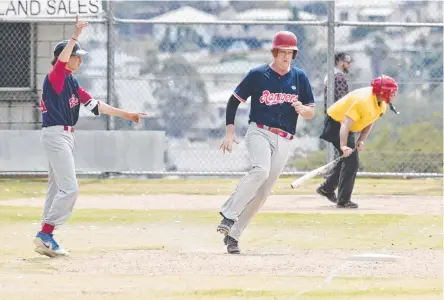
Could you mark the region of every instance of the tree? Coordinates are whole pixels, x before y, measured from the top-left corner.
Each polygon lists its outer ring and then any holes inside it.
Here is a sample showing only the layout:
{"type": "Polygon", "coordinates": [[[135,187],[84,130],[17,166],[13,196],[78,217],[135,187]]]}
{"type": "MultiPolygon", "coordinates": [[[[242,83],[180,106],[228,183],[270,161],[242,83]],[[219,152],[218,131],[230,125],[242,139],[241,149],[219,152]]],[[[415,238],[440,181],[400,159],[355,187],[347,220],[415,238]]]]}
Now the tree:
{"type": "Polygon", "coordinates": [[[163,125],[167,136],[182,137],[198,123],[202,117],[207,116],[209,112],[209,101],[205,86],[205,83],[193,65],[189,64],[185,58],[175,54],[160,64],[160,69],[151,71],[150,68],[144,68],[142,74],[150,73],[156,76],[152,82],[154,88],[153,95],[158,101],[157,108],[161,115],[163,125]]]}
{"type": "Polygon", "coordinates": [[[438,130],[433,124],[427,121],[413,124],[399,128],[397,131],[393,131],[391,126],[387,126],[378,132],[373,140],[368,143],[367,150],[362,153],[361,158],[361,170],[375,172],[381,171],[390,172],[420,172],[431,173],[442,172],[443,135],[442,130],[438,130]]]}
{"type": "MultiPolygon", "coordinates": [[[[401,127],[394,127],[389,124],[375,128],[371,133],[371,137],[366,144],[364,152],[360,153],[360,171],[371,172],[411,172],[438,173],[443,171],[443,162],[442,158],[443,148],[443,135],[442,128],[437,128],[434,119],[442,119],[442,115],[436,115],[429,121],[424,121],[401,127]]],[[[310,170],[322,165],[324,163],[326,151],[315,151],[309,155],[307,159],[297,159],[290,163],[300,170],[310,170]]]]}

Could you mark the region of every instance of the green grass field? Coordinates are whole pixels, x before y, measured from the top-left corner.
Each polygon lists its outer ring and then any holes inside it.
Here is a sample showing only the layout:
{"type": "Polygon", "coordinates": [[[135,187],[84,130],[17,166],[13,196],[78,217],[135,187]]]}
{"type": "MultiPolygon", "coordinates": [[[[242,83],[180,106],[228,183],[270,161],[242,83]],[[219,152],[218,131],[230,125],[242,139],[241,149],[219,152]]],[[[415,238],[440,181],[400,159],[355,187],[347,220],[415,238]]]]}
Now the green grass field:
{"type": "MultiPolygon", "coordinates": [[[[279,233],[274,235],[273,244],[295,244],[297,248],[310,249],[376,249],[388,246],[392,249],[408,249],[413,244],[415,248],[442,249],[442,226],[443,220],[442,216],[379,214],[366,214],[362,216],[358,214],[334,214],[322,215],[318,214],[280,213],[259,213],[251,225],[263,232],[268,232],[270,228],[279,233]],[[426,235],[411,235],[419,229],[433,227],[426,235]],[[299,244],[300,234],[312,237],[316,237],[299,244]],[[337,230],[337,228],[348,228],[345,230],[337,230]],[[342,240],[339,246],[337,240],[342,240]]],[[[173,225],[178,222],[183,226],[199,226],[212,227],[215,222],[215,211],[157,210],[153,211],[116,209],[77,209],[68,224],[103,224],[121,226],[138,224],[153,225],[160,224],[164,226],[173,225]]],[[[41,208],[0,206],[0,224],[8,225],[38,222],[41,214],[41,208]]],[[[249,235],[249,242],[253,244],[261,244],[263,235],[249,235]]]]}

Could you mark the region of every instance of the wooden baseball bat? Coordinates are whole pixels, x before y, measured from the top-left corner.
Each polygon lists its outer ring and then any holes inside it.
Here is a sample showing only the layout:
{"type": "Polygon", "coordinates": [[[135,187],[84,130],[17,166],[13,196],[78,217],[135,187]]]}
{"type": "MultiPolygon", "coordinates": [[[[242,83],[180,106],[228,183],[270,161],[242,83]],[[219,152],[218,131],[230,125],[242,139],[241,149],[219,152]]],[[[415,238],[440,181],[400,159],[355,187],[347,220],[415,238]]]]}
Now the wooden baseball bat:
{"type": "MultiPolygon", "coordinates": [[[[291,183],[291,187],[294,189],[301,186],[313,178],[324,173],[341,159],[344,158],[341,156],[330,162],[318,168],[311,171],[299,178],[295,180],[291,183]]],[[[352,150],[354,151],[353,152],[357,149],[356,148],[352,150]]]]}
{"type": "Polygon", "coordinates": [[[338,161],[341,157],[340,157],[336,159],[327,164],[322,166],[307,173],[301,177],[295,180],[291,183],[291,187],[294,189],[303,185],[308,181],[317,176],[323,173],[338,161]]]}

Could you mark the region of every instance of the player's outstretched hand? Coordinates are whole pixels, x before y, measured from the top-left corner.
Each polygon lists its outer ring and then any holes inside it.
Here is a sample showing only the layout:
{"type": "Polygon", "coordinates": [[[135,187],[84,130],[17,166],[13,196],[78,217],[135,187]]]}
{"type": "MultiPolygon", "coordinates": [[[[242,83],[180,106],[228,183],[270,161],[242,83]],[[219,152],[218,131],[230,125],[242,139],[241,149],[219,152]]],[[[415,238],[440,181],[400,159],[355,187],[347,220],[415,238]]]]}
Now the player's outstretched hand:
{"type": "Polygon", "coordinates": [[[221,148],[224,154],[226,150],[227,151],[230,153],[232,152],[232,146],[233,142],[237,144],[239,144],[239,142],[234,131],[234,126],[233,129],[227,129],[227,131],[223,140],[220,146],[220,150],[221,148]]]}
{"type": "Polygon", "coordinates": [[[135,123],[139,124],[141,118],[147,115],[146,113],[133,112],[129,112],[125,117],[126,120],[135,122],[135,123]]]}
{"type": "Polygon", "coordinates": [[[76,17],[76,21],[74,34],[73,36],[76,40],[79,37],[82,32],[83,28],[87,27],[88,26],[88,22],[79,22],[78,18],[78,14],[76,17]]]}
{"type": "Polygon", "coordinates": [[[304,108],[303,104],[299,101],[297,101],[292,104],[292,105],[295,109],[298,114],[302,113],[301,112],[304,108]]]}

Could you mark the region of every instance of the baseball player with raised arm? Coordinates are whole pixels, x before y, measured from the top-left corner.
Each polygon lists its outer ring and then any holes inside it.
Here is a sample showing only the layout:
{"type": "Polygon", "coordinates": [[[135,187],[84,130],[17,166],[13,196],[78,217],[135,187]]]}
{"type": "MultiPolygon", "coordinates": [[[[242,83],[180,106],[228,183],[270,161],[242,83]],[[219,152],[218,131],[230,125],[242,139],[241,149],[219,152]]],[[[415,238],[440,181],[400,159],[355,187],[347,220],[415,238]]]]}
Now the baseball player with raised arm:
{"type": "Polygon", "coordinates": [[[251,109],[249,119],[249,125],[245,139],[245,143],[250,156],[252,168],[242,179],[229,198],[221,208],[220,214],[223,218],[216,231],[225,235],[224,242],[227,247],[227,252],[231,254],[241,253],[238,242],[243,231],[264,203],[270,193],[273,186],[285,166],[292,148],[292,142],[296,129],[296,125],[299,115],[308,120],[314,117],[314,99],[308,78],[302,70],[291,65],[292,60],[298,55],[297,37],[290,31],[280,31],[275,34],[272,44],[272,50],[273,62],[251,69],[234,91],[227,104],[226,117],[226,134],[220,147],[224,151],[232,152],[232,143],[239,143],[235,134],[234,122],[236,111],[240,102],[244,102],[251,96],[251,109]]]}
{"type": "Polygon", "coordinates": [[[75,142],[74,133],[74,127],[79,119],[80,103],[96,115],[105,114],[119,117],[139,123],[144,113],[134,113],[118,109],[96,100],[84,90],[73,76],[72,72],[78,70],[81,64],[83,55],[87,54],[77,41],[83,29],[87,27],[88,22],[79,22],[77,16],[74,33],[71,39],[59,42],[54,49],[53,67],[45,78],[43,84],[43,92],[40,104],[42,113],[42,119],[41,142],[48,158],[49,168],[48,188],[43,211],[42,227],[34,239],[35,249],[37,253],[51,257],[68,254],[55,240],[53,234],[54,229],[62,225],[70,216],[77,198],[79,189],[76,177],[73,150],[75,142]]]}

